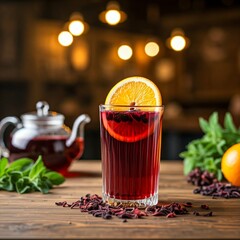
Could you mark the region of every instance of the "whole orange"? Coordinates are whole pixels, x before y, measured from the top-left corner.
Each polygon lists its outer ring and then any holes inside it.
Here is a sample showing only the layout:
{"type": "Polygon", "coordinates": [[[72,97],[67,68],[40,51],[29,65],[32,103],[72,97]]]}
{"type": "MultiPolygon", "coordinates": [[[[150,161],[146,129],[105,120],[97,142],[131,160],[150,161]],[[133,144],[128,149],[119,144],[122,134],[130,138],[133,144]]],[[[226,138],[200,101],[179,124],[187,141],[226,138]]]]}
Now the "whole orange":
{"type": "Polygon", "coordinates": [[[240,143],[237,143],[229,148],[224,154],[222,158],[221,165],[221,169],[227,181],[228,180],[232,185],[239,186],[240,186],[240,143]]]}

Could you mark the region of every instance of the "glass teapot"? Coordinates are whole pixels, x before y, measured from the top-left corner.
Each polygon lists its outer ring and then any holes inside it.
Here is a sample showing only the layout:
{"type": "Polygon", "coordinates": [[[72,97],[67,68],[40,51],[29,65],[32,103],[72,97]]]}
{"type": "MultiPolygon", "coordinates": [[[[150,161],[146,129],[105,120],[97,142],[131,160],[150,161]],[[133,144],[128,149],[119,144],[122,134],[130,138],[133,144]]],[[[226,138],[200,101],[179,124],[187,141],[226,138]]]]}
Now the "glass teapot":
{"type": "Polygon", "coordinates": [[[57,171],[65,175],[70,165],[73,160],[81,157],[84,149],[84,128],[85,124],[90,122],[90,117],[86,114],[80,115],[74,122],[72,130],[64,124],[64,115],[49,110],[49,106],[47,102],[43,101],[39,101],[36,105],[37,111],[24,114],[21,117],[22,122],[16,117],[5,117],[0,123],[0,154],[3,156],[8,157],[11,162],[19,158],[26,157],[36,160],[40,154],[43,158],[44,163],[46,167],[52,170],[57,171]],[[15,125],[15,127],[11,133],[7,134],[6,128],[11,124],[15,125]]]}

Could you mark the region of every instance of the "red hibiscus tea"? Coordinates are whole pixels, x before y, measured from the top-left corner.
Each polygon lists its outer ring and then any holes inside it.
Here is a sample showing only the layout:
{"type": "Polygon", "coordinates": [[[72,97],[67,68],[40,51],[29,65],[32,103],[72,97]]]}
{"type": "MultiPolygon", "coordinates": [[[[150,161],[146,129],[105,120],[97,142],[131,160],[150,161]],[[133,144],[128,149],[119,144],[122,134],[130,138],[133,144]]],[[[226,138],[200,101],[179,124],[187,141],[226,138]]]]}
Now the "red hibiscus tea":
{"type": "Polygon", "coordinates": [[[157,204],[158,200],[158,187],[160,163],[161,139],[162,125],[163,107],[141,107],[141,111],[134,108],[128,111],[127,107],[111,106],[100,105],[100,125],[101,143],[102,165],[103,189],[103,199],[109,203],[118,202],[140,205],[144,206],[157,204]]]}
{"type": "Polygon", "coordinates": [[[9,148],[11,153],[9,157],[11,162],[22,157],[28,157],[34,159],[32,160],[37,160],[38,156],[42,155],[45,166],[50,169],[62,173],[63,175],[67,175],[67,171],[72,161],[82,156],[84,145],[84,140],[80,137],[76,138],[74,142],[68,148],[66,145],[66,141],[68,137],[60,136],[42,136],[31,139],[25,138],[14,139],[15,144],[14,146],[11,142],[9,148]]]}

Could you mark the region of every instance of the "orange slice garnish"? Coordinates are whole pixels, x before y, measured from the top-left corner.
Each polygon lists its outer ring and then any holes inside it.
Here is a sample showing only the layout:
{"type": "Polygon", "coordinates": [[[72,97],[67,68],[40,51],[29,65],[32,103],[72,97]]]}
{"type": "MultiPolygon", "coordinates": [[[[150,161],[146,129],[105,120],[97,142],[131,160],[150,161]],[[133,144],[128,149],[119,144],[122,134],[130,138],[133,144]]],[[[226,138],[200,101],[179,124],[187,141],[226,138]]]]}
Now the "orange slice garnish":
{"type": "Polygon", "coordinates": [[[158,106],[162,105],[162,98],[160,92],[158,88],[153,82],[148,79],[141,77],[136,76],[134,77],[130,77],[123,80],[119,82],[111,89],[106,98],[105,103],[105,104],[120,105],[125,105],[130,106],[134,104],[134,105],[139,106],[158,106]]]}
{"type": "Polygon", "coordinates": [[[113,111],[104,111],[101,116],[102,118],[103,124],[105,128],[111,136],[120,141],[129,142],[135,142],[143,139],[153,133],[154,126],[158,126],[157,122],[160,123],[161,113],[157,112],[151,112],[129,111],[119,112],[113,111]]]}
{"type": "Polygon", "coordinates": [[[106,99],[105,104],[118,105],[127,106],[123,108],[117,105],[114,109],[114,111],[110,108],[101,113],[102,122],[105,128],[111,136],[120,141],[129,142],[134,142],[143,139],[152,134],[152,133],[157,120],[158,124],[162,116],[163,108],[160,112],[155,110],[155,106],[161,106],[162,102],[160,91],[154,83],[148,79],[141,77],[131,77],[123,80],[117,83],[110,91],[106,99]]]}

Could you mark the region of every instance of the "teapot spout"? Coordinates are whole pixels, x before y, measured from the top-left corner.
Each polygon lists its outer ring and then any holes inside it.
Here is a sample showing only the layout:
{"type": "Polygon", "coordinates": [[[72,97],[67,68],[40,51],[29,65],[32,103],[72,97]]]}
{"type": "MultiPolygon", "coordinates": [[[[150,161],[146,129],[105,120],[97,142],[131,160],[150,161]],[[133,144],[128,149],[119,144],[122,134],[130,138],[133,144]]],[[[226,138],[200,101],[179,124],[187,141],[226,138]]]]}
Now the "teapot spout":
{"type": "Polygon", "coordinates": [[[84,138],[84,130],[85,124],[89,123],[91,120],[88,114],[83,114],[79,116],[75,121],[72,128],[72,132],[69,138],[67,139],[66,144],[67,147],[71,146],[75,139],[79,136],[82,138],[84,138]]]}

